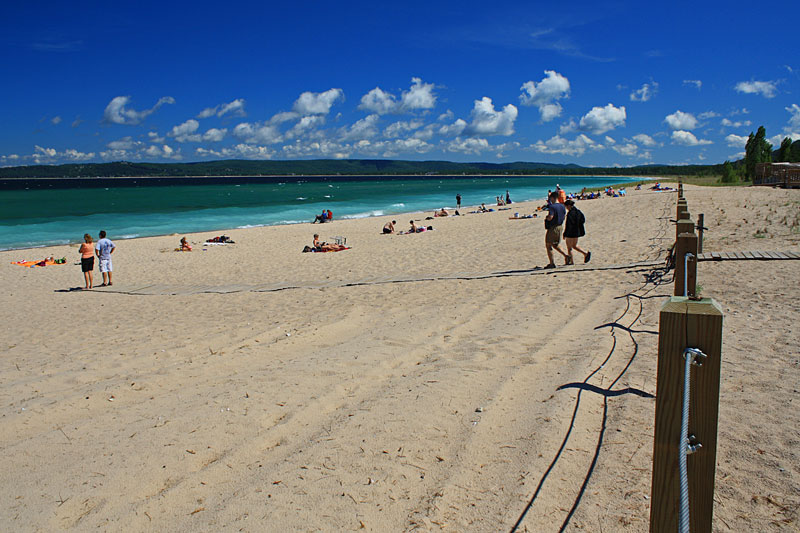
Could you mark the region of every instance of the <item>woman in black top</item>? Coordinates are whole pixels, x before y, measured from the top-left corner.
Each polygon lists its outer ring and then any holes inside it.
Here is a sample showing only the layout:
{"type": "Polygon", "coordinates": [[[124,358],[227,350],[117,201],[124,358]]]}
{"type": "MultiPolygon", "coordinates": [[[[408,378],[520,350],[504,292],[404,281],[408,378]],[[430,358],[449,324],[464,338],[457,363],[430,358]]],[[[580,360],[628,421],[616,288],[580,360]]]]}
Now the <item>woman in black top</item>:
{"type": "Polygon", "coordinates": [[[573,249],[584,255],[584,263],[588,263],[591,257],[591,252],[585,251],[578,247],[577,243],[579,238],[585,235],[584,222],[585,224],[585,218],[582,212],[574,206],[574,201],[569,199],[564,202],[567,212],[563,234],[567,248],[567,264],[574,264],[572,254],[573,249]]]}

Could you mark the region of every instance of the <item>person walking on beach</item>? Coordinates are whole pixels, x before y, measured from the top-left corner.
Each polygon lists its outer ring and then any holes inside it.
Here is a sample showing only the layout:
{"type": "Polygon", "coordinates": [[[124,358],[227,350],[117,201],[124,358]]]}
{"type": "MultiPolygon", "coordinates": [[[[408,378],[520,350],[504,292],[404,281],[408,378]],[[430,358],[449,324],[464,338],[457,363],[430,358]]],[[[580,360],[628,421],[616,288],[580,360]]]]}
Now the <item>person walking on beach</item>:
{"type": "Polygon", "coordinates": [[[82,243],[79,249],[79,253],[81,253],[81,264],[83,275],[84,273],[85,285],[84,290],[88,290],[93,288],[93,274],[95,250],[92,237],[88,233],[84,235],[84,243],[82,243]]]}
{"type": "Polygon", "coordinates": [[[106,237],[106,233],[103,229],[99,234],[100,238],[97,243],[96,253],[99,260],[99,268],[103,278],[103,282],[101,286],[112,286],[112,264],[111,255],[115,249],[115,244],[106,237]]]}
{"type": "Polygon", "coordinates": [[[575,206],[575,202],[571,199],[567,199],[564,204],[567,211],[563,234],[567,248],[567,252],[566,265],[574,264],[572,251],[573,249],[584,255],[584,263],[589,263],[591,256],[591,252],[585,251],[578,247],[577,243],[579,238],[585,235],[585,227],[584,229],[585,218],[582,212],[575,206]]]}
{"type": "Polygon", "coordinates": [[[461,196],[459,192],[457,195],[456,193],[456,199],[457,209],[459,209],[460,211],[461,205],[461,196]]]}
{"type": "Polygon", "coordinates": [[[566,210],[563,204],[558,203],[558,192],[552,192],[548,198],[549,202],[547,206],[548,214],[545,219],[545,225],[546,231],[545,240],[546,250],[549,261],[548,265],[543,268],[550,269],[557,267],[554,262],[553,249],[557,250],[568,262],[568,255],[558,246],[561,239],[562,225],[566,216],[566,210]]]}

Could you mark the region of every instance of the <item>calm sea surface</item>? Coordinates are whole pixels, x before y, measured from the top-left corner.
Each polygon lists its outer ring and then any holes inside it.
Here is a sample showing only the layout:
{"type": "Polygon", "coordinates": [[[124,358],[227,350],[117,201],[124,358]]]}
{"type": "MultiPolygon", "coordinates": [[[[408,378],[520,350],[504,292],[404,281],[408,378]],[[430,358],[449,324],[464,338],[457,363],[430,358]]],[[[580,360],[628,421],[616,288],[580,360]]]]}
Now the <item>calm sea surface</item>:
{"type": "Polygon", "coordinates": [[[642,178],[549,176],[545,177],[419,177],[403,176],[358,178],[343,177],[217,178],[161,179],[124,178],[79,180],[0,180],[0,250],[80,242],[84,233],[95,235],[104,228],[112,239],[309,222],[324,209],[331,209],[335,219],[357,218],[455,207],[455,194],[462,194],[462,211],[469,211],[463,206],[494,205],[496,196],[509,192],[512,200],[522,201],[545,198],[548,189],[554,189],[557,183],[568,192],[578,192],[584,187],[595,187],[624,182],[641,182],[642,178]]]}

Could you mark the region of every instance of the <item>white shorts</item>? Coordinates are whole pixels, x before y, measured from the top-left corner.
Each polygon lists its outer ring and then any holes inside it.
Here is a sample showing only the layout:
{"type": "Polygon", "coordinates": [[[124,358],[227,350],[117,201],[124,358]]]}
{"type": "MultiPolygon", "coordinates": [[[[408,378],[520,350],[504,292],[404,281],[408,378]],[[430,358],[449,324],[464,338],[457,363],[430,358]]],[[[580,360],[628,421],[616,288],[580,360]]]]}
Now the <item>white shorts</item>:
{"type": "Polygon", "coordinates": [[[112,261],[110,258],[104,259],[101,258],[99,261],[99,268],[101,273],[104,272],[112,272],[112,261]]]}

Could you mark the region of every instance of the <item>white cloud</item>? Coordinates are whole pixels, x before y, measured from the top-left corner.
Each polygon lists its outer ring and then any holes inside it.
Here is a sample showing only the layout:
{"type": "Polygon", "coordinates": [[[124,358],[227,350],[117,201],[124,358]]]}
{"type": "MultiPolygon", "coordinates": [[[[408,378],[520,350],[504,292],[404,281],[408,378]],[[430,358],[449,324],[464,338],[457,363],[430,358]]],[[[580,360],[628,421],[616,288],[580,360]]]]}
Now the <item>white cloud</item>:
{"type": "MultiPolygon", "coordinates": [[[[53,148],[47,148],[35,145],[34,153],[29,157],[37,164],[48,164],[60,161],[84,161],[96,157],[94,152],[85,153],[74,149],[65,149],[62,153],[53,148]]],[[[19,156],[13,154],[3,159],[14,160],[19,159],[19,156]]]]}
{"type": "Polygon", "coordinates": [[[262,123],[240,123],[233,129],[232,134],[235,137],[242,140],[247,144],[272,144],[280,142],[283,140],[279,130],[275,125],[262,123]]]}
{"type": "Polygon", "coordinates": [[[725,138],[726,143],[730,146],[737,147],[744,147],[748,140],[748,136],[741,136],[733,134],[728,134],[725,138]]]}
{"type": "Polygon", "coordinates": [[[548,122],[559,116],[562,111],[562,107],[557,101],[562,98],[568,98],[570,93],[570,87],[569,80],[561,74],[551,70],[544,71],[545,77],[540,82],[528,81],[523,84],[520,89],[524,93],[519,96],[522,105],[529,106],[535,106],[539,109],[542,122],[548,122]]]}
{"type": "Polygon", "coordinates": [[[183,159],[179,152],[165,144],[163,145],[151,145],[144,151],[144,155],[153,158],[172,159],[176,160],[183,159]]]}
{"type": "Polygon", "coordinates": [[[232,158],[241,158],[262,160],[271,159],[274,155],[274,151],[265,146],[256,146],[248,144],[238,144],[230,148],[223,148],[219,150],[207,149],[199,146],[195,151],[196,154],[203,157],[232,158]]]}
{"type": "Polygon", "coordinates": [[[397,139],[374,142],[365,139],[357,142],[354,146],[354,150],[360,154],[372,156],[395,157],[404,153],[426,153],[433,149],[433,146],[419,139],[412,138],[406,139],[397,139]]]}
{"type": "Polygon", "coordinates": [[[585,115],[581,119],[578,124],[578,129],[599,135],[605,133],[618,127],[624,127],[626,118],[626,108],[622,106],[618,108],[610,103],[603,107],[594,107],[585,115]]]}
{"type": "Polygon", "coordinates": [[[800,106],[797,104],[792,104],[790,107],[786,107],[785,110],[789,112],[791,116],[788,122],[791,127],[800,129],[800,106]]]}
{"type": "Polygon", "coordinates": [[[51,123],[55,125],[58,125],[62,120],[63,119],[59,116],[56,116],[51,119],[51,123]]]}
{"type": "Polygon", "coordinates": [[[495,135],[502,135],[507,136],[514,134],[514,122],[517,118],[518,112],[517,108],[511,104],[506,105],[501,111],[496,111],[491,99],[486,96],[481,99],[474,102],[474,107],[471,113],[472,120],[470,124],[466,127],[465,132],[472,136],[495,135]]]}
{"type": "Polygon", "coordinates": [[[610,136],[605,136],[605,140],[607,145],[612,145],[616,144],[617,141],[613,138],[610,136]]]}
{"type": "MultiPolygon", "coordinates": [[[[151,131],[149,132],[148,133],[149,141],[155,143],[164,143],[165,139],[164,137],[159,136],[157,132],[151,131]]],[[[130,136],[126,138],[130,139],[130,136]]]]}
{"type": "Polygon", "coordinates": [[[772,98],[776,95],[777,89],[777,81],[756,81],[752,80],[750,81],[741,81],[736,84],[735,89],[738,92],[746,94],[760,94],[766,98],[772,98]]]}
{"type": "Polygon", "coordinates": [[[345,141],[354,141],[365,139],[370,139],[376,137],[378,134],[377,124],[380,117],[376,114],[372,114],[359,120],[350,126],[346,127],[340,129],[340,140],[345,141]]]}
{"type": "Polygon", "coordinates": [[[658,91],[659,84],[653,81],[650,83],[644,83],[640,89],[633,91],[630,95],[630,100],[638,102],[646,102],[650,100],[658,91]]]}
{"type": "Polygon", "coordinates": [[[204,133],[202,139],[207,142],[218,142],[222,141],[225,137],[227,133],[227,129],[223,129],[211,128],[204,133]]]}
{"type": "Polygon", "coordinates": [[[445,149],[449,152],[453,152],[478,155],[480,153],[489,149],[489,144],[486,139],[473,137],[464,139],[457,137],[446,144],[445,149]]]}
{"type": "Polygon", "coordinates": [[[701,120],[706,120],[711,118],[715,118],[720,116],[719,114],[713,111],[707,111],[699,114],[698,117],[701,120]]]}
{"type": "Polygon", "coordinates": [[[643,146],[650,147],[655,146],[657,143],[653,138],[648,135],[644,134],[638,134],[633,136],[633,140],[637,142],[643,146]]]}
{"type": "Polygon", "coordinates": [[[742,121],[732,121],[724,117],[721,121],[721,125],[724,127],[741,128],[739,127],[749,126],[752,124],[750,120],[742,121]]]}
{"type": "Polygon", "coordinates": [[[671,136],[673,141],[673,144],[677,144],[687,146],[693,146],[713,144],[712,141],[699,139],[692,133],[688,131],[681,130],[673,131],[671,136]]]}
{"type": "Polygon", "coordinates": [[[288,139],[296,138],[307,134],[319,126],[324,124],[326,120],[325,115],[309,115],[301,118],[291,129],[287,131],[285,137],[288,139]]]}
{"type": "Polygon", "coordinates": [[[144,144],[139,141],[134,141],[129,135],[118,140],[110,142],[107,145],[108,148],[112,150],[131,150],[142,146],[144,144]]]}
{"type": "Polygon", "coordinates": [[[329,113],[331,108],[336,101],[344,97],[343,91],[337,88],[333,88],[321,93],[303,92],[293,105],[293,110],[301,115],[311,115],[318,114],[325,115],[329,113]]]}
{"type": "Polygon", "coordinates": [[[411,121],[399,121],[392,124],[385,128],[383,133],[385,137],[390,138],[400,137],[409,132],[419,129],[423,124],[423,122],[418,120],[413,120],[411,121]]]}
{"type": "Polygon", "coordinates": [[[435,105],[437,97],[433,92],[434,84],[424,83],[419,77],[413,77],[411,87],[402,93],[399,101],[394,95],[377,87],[371,90],[361,98],[358,108],[379,115],[432,109],[435,105]]]}
{"type": "Polygon", "coordinates": [[[382,115],[391,113],[397,108],[397,102],[395,96],[376,87],[362,97],[358,108],[375,114],[382,115]]]}
{"type": "Polygon", "coordinates": [[[155,112],[158,108],[165,104],[174,104],[175,100],[171,97],[161,97],[158,101],[152,108],[141,111],[136,111],[132,109],[127,109],[126,107],[130,101],[130,96],[117,96],[108,104],[104,112],[104,121],[110,123],[117,124],[134,125],[138,124],[148,116],[155,112]]]}
{"type": "Polygon", "coordinates": [[[604,146],[596,142],[584,134],[579,134],[575,139],[569,140],[559,135],[557,135],[545,141],[540,140],[529,148],[537,152],[551,154],[560,154],[572,156],[581,156],[588,150],[604,150],[604,146]]]}
{"type": "Polygon", "coordinates": [[[286,157],[292,158],[297,157],[317,156],[330,157],[337,159],[344,159],[349,157],[352,152],[352,147],[349,145],[344,145],[336,142],[325,140],[309,142],[307,143],[298,140],[293,144],[287,144],[282,147],[282,151],[286,157]]]}
{"type": "Polygon", "coordinates": [[[62,154],[62,158],[73,161],[79,161],[91,159],[95,157],[95,153],[93,152],[84,153],[74,149],[66,149],[62,154]]]}
{"type": "Polygon", "coordinates": [[[245,116],[246,114],[244,110],[245,100],[243,99],[237,99],[233,101],[225,104],[220,104],[213,107],[206,108],[199,113],[197,117],[201,119],[210,117],[215,115],[221,117],[226,114],[230,114],[234,116],[245,116]]]}
{"type": "Polygon", "coordinates": [[[198,120],[190,119],[183,123],[172,128],[170,132],[167,133],[167,136],[175,138],[177,142],[198,142],[202,139],[201,135],[195,133],[199,127],[198,120]]]}
{"type": "Polygon", "coordinates": [[[674,130],[690,130],[697,127],[698,121],[696,117],[690,113],[686,113],[678,110],[676,112],[665,117],[664,123],[665,121],[669,127],[674,130]]]}
{"type": "Polygon", "coordinates": [[[439,129],[439,134],[446,136],[457,136],[461,135],[466,128],[467,124],[465,120],[458,118],[453,124],[447,125],[442,125],[439,129]]]}
{"type": "Polygon", "coordinates": [[[683,84],[686,85],[691,85],[695,87],[696,89],[700,90],[702,86],[702,81],[700,80],[683,80],[683,84]]]}
{"type": "Polygon", "coordinates": [[[401,99],[401,110],[406,111],[432,109],[435,105],[437,96],[433,94],[434,85],[423,83],[420,77],[412,77],[412,85],[408,91],[403,91],[401,99]]]}
{"type": "Polygon", "coordinates": [[[452,120],[454,116],[454,113],[450,110],[449,109],[444,113],[440,114],[437,119],[440,122],[452,120]]]}
{"type": "Polygon", "coordinates": [[[637,154],[638,148],[637,144],[631,143],[624,143],[626,144],[621,144],[610,147],[615,151],[621,155],[626,156],[633,156],[637,154]]]}

